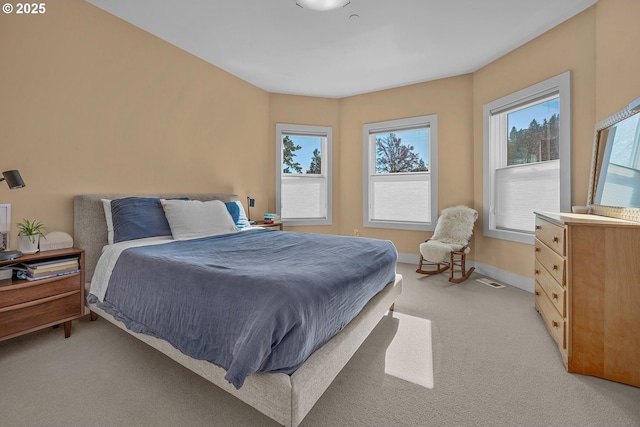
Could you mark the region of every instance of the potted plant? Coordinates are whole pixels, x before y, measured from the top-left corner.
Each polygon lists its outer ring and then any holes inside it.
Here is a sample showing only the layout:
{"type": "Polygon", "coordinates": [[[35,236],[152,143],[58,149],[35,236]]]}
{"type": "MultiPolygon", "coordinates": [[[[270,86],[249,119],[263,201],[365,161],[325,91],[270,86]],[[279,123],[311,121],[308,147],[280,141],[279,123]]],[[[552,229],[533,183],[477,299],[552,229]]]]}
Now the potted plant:
{"type": "Polygon", "coordinates": [[[46,238],[44,234],[46,230],[45,226],[40,222],[36,220],[31,221],[27,219],[24,219],[17,224],[18,232],[18,250],[25,254],[37,253],[38,249],[40,237],[46,238]]]}

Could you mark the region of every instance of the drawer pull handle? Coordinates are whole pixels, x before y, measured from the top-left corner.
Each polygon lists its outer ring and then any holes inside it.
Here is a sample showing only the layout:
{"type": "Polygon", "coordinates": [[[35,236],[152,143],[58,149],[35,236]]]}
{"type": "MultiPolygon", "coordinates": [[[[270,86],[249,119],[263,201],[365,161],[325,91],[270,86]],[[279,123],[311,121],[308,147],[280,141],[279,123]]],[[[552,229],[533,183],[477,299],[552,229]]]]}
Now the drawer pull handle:
{"type": "Polygon", "coordinates": [[[540,252],[540,248],[536,247],[535,250],[535,252],[540,252]]]}
{"type": "Polygon", "coordinates": [[[557,328],[559,326],[558,322],[554,321],[552,321],[552,327],[557,328]]]}
{"type": "Polygon", "coordinates": [[[558,294],[554,293],[552,293],[552,298],[556,300],[558,299],[558,294]]]}
{"type": "Polygon", "coordinates": [[[540,271],[536,269],[535,272],[536,275],[540,274],[540,271]]]}
{"type": "Polygon", "coordinates": [[[540,230],[542,227],[540,225],[536,225],[535,228],[536,230],[540,230]]]}
{"type": "Polygon", "coordinates": [[[558,241],[559,243],[559,238],[555,236],[553,238],[553,242],[557,243],[558,241]]]}
{"type": "Polygon", "coordinates": [[[553,270],[558,270],[558,266],[557,265],[553,265],[553,270]]]}
{"type": "Polygon", "coordinates": [[[535,291],[535,295],[538,296],[541,294],[537,291],[535,291]]]}

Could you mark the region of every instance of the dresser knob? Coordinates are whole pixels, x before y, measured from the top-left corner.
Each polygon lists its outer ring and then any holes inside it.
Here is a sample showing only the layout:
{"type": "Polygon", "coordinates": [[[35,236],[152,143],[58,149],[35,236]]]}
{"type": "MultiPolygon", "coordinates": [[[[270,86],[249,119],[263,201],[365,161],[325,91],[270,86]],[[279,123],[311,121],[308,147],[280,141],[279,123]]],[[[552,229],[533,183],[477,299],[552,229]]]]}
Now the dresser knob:
{"type": "Polygon", "coordinates": [[[559,238],[554,236],[553,238],[553,242],[557,243],[558,241],[559,243],[559,238]]]}
{"type": "Polygon", "coordinates": [[[536,247],[535,250],[535,252],[540,252],[540,248],[536,247]]]}
{"type": "Polygon", "coordinates": [[[535,295],[537,296],[541,294],[537,291],[535,291],[535,295]]]}
{"type": "Polygon", "coordinates": [[[558,266],[557,265],[553,265],[553,270],[557,270],[556,271],[558,270],[558,266]]]}
{"type": "Polygon", "coordinates": [[[558,294],[554,293],[552,293],[552,298],[556,300],[558,299],[558,294]]]}
{"type": "Polygon", "coordinates": [[[536,269],[535,272],[536,275],[540,274],[540,271],[536,269]]]}
{"type": "Polygon", "coordinates": [[[559,326],[558,322],[554,321],[552,321],[552,325],[555,329],[556,328],[559,326]]]}
{"type": "Polygon", "coordinates": [[[535,228],[536,230],[540,230],[542,227],[540,225],[536,225],[535,228]]]}

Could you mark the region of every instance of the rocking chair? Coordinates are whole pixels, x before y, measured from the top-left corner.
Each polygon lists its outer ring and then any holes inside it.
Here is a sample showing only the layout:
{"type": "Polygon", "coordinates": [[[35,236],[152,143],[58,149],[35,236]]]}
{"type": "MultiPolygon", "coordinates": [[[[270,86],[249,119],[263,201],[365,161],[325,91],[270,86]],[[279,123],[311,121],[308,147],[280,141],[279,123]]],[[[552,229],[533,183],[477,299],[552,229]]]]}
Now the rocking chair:
{"type": "Polygon", "coordinates": [[[465,206],[457,206],[443,209],[437,223],[433,236],[425,242],[420,245],[420,260],[416,273],[427,274],[438,274],[450,269],[449,281],[455,283],[461,283],[469,277],[476,267],[466,270],[466,256],[470,251],[469,242],[473,232],[473,228],[478,215],[477,211],[465,206]],[[425,269],[425,265],[430,267],[425,269]]]}

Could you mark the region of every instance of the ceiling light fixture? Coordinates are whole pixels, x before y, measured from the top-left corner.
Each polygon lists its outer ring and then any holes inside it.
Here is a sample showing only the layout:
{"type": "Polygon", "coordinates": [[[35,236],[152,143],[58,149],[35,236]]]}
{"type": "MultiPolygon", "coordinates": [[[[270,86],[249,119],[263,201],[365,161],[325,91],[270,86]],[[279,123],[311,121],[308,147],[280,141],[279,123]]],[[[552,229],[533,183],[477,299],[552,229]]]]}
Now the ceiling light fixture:
{"type": "Polygon", "coordinates": [[[350,3],[350,0],[296,0],[297,5],[303,8],[319,11],[328,11],[338,9],[344,7],[350,3]]]}

